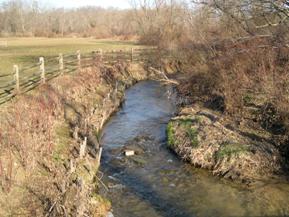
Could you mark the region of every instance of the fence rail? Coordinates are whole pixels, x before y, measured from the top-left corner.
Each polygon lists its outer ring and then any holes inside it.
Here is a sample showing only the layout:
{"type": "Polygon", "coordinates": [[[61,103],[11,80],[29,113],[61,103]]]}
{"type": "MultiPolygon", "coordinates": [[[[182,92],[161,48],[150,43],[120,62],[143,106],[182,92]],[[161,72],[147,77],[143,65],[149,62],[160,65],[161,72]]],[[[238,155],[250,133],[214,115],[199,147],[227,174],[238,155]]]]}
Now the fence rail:
{"type": "Polygon", "coordinates": [[[46,57],[39,57],[39,62],[29,65],[25,65],[21,67],[17,65],[13,65],[11,73],[0,73],[0,105],[9,101],[17,95],[23,93],[30,91],[42,84],[44,84],[54,78],[67,73],[72,73],[84,68],[95,65],[100,62],[103,62],[107,64],[114,63],[120,61],[134,62],[135,61],[143,61],[147,59],[148,55],[152,55],[156,49],[146,48],[141,49],[119,50],[105,51],[99,50],[88,53],[82,53],[78,51],[74,54],[59,54],[58,56],[45,58],[46,57]]]}

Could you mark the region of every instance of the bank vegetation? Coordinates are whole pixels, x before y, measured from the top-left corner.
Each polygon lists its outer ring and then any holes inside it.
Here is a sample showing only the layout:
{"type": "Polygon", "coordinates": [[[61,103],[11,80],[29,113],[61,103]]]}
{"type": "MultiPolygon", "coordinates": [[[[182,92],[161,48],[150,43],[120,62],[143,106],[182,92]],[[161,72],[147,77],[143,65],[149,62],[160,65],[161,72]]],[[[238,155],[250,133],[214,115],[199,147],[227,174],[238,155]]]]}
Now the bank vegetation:
{"type": "Polygon", "coordinates": [[[199,0],[195,1],[138,1],[135,18],[138,22],[140,30],[139,35],[141,42],[158,46],[160,50],[165,51],[173,56],[180,72],[185,74],[178,87],[181,107],[192,107],[197,104],[217,112],[224,120],[222,124],[226,127],[261,144],[269,143],[273,146],[271,156],[277,148],[280,155],[279,160],[285,174],[287,169],[289,154],[288,138],[289,132],[288,118],[289,96],[288,87],[289,47],[288,42],[289,2],[282,0],[247,0],[237,1],[231,0],[227,1],[215,0],[199,0]]]}

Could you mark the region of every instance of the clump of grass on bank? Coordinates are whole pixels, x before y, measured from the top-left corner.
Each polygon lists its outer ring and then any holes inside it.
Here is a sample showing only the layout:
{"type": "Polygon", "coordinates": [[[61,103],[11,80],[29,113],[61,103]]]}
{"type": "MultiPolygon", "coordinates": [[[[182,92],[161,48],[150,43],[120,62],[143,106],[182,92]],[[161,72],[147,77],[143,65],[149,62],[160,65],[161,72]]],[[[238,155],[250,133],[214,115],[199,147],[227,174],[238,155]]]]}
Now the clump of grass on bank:
{"type": "Polygon", "coordinates": [[[193,120],[191,119],[182,119],[177,122],[180,124],[180,125],[184,130],[186,134],[186,135],[190,140],[192,147],[197,147],[199,142],[198,141],[198,130],[193,124],[194,122],[198,122],[199,120],[199,118],[197,118],[193,120]]]}
{"type": "Polygon", "coordinates": [[[223,142],[225,143],[221,144],[221,148],[215,153],[217,160],[220,160],[224,158],[229,158],[233,156],[237,156],[241,154],[246,154],[249,150],[248,146],[247,146],[243,144],[237,143],[223,142]]]}
{"type": "Polygon", "coordinates": [[[187,134],[189,137],[191,141],[191,145],[194,147],[197,147],[199,143],[198,138],[198,129],[197,129],[193,127],[189,127],[191,128],[187,129],[187,134]]]}
{"type": "Polygon", "coordinates": [[[168,144],[171,148],[172,147],[175,145],[174,129],[173,122],[170,122],[167,127],[167,130],[168,144]]]}
{"type": "Polygon", "coordinates": [[[221,119],[221,114],[207,109],[198,105],[191,108],[193,109],[186,109],[181,110],[180,115],[172,119],[168,127],[168,139],[169,147],[179,155],[183,160],[188,162],[197,167],[211,170],[215,175],[236,180],[241,180],[245,182],[250,182],[255,179],[266,178],[271,176],[276,173],[281,172],[280,161],[282,159],[276,147],[270,143],[264,140],[256,140],[252,133],[250,135],[228,127],[226,120],[221,119]]]}
{"type": "Polygon", "coordinates": [[[179,134],[183,137],[184,137],[188,138],[192,147],[197,147],[199,143],[198,138],[198,129],[193,125],[194,121],[199,121],[197,120],[193,120],[189,118],[187,119],[181,119],[176,121],[172,121],[168,124],[167,128],[168,146],[172,148],[176,145],[178,145],[179,139],[177,139],[175,138],[179,136],[179,134]],[[177,125],[178,127],[175,126],[177,125]]]}

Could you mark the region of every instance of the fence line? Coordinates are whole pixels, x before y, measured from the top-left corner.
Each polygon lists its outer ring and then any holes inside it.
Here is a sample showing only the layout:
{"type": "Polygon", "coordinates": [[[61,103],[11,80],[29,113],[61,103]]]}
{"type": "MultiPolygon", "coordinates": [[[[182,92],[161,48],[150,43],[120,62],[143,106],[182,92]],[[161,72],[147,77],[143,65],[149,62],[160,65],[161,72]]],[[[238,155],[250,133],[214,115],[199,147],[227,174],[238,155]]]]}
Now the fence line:
{"type": "Polygon", "coordinates": [[[101,49],[88,53],[83,53],[83,55],[79,49],[75,54],[64,54],[60,53],[57,57],[39,57],[39,61],[38,63],[21,67],[15,64],[12,68],[12,73],[0,74],[0,105],[9,101],[17,95],[23,93],[30,91],[42,84],[44,84],[54,78],[64,74],[78,71],[83,68],[95,65],[99,62],[103,62],[107,64],[111,64],[120,61],[134,62],[135,61],[143,61],[147,59],[148,55],[152,55],[156,49],[145,48],[139,49],[132,48],[131,50],[117,50],[103,52],[101,49]]]}

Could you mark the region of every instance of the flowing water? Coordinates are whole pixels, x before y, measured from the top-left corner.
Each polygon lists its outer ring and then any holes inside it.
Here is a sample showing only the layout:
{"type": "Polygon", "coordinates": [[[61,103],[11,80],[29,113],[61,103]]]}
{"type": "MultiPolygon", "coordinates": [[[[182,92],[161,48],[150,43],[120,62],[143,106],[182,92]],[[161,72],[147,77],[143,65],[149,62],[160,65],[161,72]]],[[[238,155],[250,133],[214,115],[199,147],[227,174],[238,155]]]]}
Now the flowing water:
{"type": "Polygon", "coordinates": [[[194,168],[178,159],[166,146],[166,125],[176,110],[170,87],[166,87],[157,82],[151,81],[145,81],[137,84],[126,92],[124,105],[105,127],[102,142],[104,149],[101,170],[105,175],[102,179],[108,189],[103,188],[102,192],[112,203],[114,217],[183,217],[206,216],[282,216],[289,215],[289,185],[285,183],[259,183],[250,188],[214,177],[207,171],[194,168]],[[129,157],[124,156],[123,151],[126,149],[136,151],[137,155],[129,157]]]}

